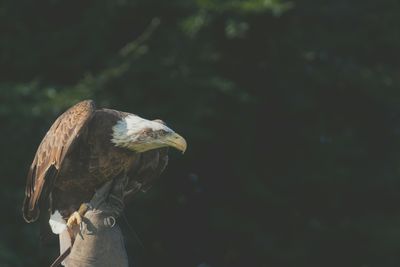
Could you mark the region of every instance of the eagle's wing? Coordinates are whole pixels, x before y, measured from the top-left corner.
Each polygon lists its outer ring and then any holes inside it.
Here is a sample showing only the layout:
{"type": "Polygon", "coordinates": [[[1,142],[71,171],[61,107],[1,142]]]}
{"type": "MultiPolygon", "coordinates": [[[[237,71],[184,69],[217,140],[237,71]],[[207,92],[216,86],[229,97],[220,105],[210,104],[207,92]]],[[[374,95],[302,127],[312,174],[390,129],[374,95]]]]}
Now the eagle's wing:
{"type": "Polygon", "coordinates": [[[39,201],[43,192],[46,197],[50,192],[55,179],[66,155],[71,149],[92,116],[95,110],[94,102],[90,100],[86,100],[78,103],[59,116],[48,131],[40,144],[28,173],[23,206],[23,217],[28,222],[33,222],[39,217],[39,201]]]}

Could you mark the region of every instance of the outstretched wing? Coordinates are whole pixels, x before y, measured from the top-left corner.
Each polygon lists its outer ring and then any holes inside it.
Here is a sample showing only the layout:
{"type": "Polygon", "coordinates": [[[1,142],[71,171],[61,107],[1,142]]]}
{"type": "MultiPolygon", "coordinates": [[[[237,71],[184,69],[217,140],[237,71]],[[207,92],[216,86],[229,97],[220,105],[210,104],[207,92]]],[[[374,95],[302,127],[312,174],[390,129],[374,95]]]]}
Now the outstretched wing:
{"type": "Polygon", "coordinates": [[[58,172],[66,155],[71,149],[85,127],[90,120],[95,110],[94,102],[90,100],[86,100],[78,103],[59,116],[48,131],[40,144],[28,173],[23,206],[23,217],[28,222],[33,222],[39,217],[39,203],[42,195],[47,196],[51,190],[58,172]]]}

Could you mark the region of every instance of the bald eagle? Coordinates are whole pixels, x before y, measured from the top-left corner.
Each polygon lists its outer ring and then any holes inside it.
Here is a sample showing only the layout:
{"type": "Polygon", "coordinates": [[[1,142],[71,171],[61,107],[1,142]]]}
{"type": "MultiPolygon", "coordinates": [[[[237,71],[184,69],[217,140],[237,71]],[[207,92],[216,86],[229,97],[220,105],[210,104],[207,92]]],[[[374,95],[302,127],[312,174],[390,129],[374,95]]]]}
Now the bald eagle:
{"type": "Polygon", "coordinates": [[[124,192],[124,200],[128,200],[139,191],[146,191],[163,171],[168,163],[168,147],[173,147],[183,152],[187,149],[185,139],[168,127],[160,120],[147,120],[133,114],[110,109],[96,109],[93,100],[87,100],[78,103],[59,116],[48,131],[39,146],[28,173],[25,194],[22,211],[25,222],[33,222],[38,219],[40,210],[44,207],[52,213],[57,211],[66,220],[80,208],[82,203],[89,202],[96,190],[105,183],[121,175],[128,177],[128,182],[124,192]]]}

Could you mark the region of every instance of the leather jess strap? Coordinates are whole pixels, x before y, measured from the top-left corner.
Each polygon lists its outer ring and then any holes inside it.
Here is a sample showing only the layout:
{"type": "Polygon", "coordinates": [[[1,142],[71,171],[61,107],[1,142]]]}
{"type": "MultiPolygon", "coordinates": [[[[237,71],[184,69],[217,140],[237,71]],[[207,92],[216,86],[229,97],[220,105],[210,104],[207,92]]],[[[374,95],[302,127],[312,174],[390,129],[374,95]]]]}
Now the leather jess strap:
{"type": "Polygon", "coordinates": [[[70,247],[62,253],[50,266],[51,267],[56,267],[60,266],[63,260],[69,255],[71,251],[71,247],[70,247]]]}

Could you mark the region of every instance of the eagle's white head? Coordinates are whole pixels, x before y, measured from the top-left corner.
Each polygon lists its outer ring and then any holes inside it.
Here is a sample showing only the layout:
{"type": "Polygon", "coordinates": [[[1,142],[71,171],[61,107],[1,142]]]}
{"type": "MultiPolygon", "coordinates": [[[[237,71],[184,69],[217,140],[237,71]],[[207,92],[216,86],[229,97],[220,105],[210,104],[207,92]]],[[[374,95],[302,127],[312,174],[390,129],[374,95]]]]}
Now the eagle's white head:
{"type": "Polygon", "coordinates": [[[173,147],[183,152],[185,152],[187,145],[185,139],[168,127],[160,120],[150,120],[144,119],[136,115],[131,114],[120,120],[113,127],[113,132],[111,141],[117,146],[126,148],[138,152],[143,152],[154,149],[164,147],[173,147]]]}

